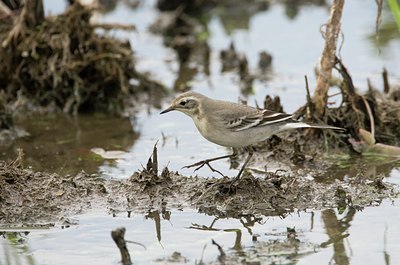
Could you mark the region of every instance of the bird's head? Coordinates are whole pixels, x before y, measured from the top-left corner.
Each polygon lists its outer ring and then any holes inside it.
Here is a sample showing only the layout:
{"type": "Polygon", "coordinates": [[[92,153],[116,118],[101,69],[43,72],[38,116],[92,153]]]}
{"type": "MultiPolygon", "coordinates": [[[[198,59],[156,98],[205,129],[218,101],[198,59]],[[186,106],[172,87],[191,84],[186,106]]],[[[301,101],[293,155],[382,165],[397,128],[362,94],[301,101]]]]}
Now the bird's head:
{"type": "Polygon", "coordinates": [[[160,114],[162,114],[175,110],[182,112],[186,114],[191,117],[194,117],[199,111],[199,107],[201,103],[201,100],[206,97],[196,92],[187,92],[182,94],[181,94],[174,99],[171,105],[167,109],[163,110],[160,114]]]}

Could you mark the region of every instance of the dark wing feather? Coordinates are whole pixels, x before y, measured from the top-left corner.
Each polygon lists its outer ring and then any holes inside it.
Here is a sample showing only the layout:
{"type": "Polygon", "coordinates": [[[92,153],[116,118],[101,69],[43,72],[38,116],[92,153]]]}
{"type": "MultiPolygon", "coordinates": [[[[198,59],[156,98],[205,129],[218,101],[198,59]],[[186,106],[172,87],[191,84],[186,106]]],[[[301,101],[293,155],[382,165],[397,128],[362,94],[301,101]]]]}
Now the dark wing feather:
{"type": "Polygon", "coordinates": [[[289,120],[293,117],[289,114],[276,112],[268,110],[261,110],[250,114],[235,118],[229,119],[226,124],[227,128],[228,128],[234,131],[240,131],[252,128],[265,126],[284,121],[289,120]]]}

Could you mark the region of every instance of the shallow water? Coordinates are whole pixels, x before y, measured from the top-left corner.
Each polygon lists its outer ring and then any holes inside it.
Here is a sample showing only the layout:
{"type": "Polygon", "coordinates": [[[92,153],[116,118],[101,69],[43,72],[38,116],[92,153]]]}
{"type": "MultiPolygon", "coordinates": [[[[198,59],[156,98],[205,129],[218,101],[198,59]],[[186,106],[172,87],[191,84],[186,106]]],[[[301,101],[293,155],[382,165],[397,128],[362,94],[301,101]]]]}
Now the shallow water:
{"type": "MultiPolygon", "coordinates": [[[[229,253],[235,253],[240,256],[257,252],[264,265],[273,260],[285,264],[332,264],[333,260],[338,264],[395,264],[400,258],[400,250],[398,221],[400,217],[399,199],[385,201],[359,211],[347,209],[343,214],[334,209],[302,212],[282,218],[265,218],[247,227],[238,219],[218,219],[213,226],[217,230],[201,230],[189,228],[195,224],[210,226],[215,217],[198,213],[190,209],[176,210],[162,214],[152,213],[153,219],[140,214],[133,214],[129,219],[124,212],[113,217],[103,212],[94,212],[74,217],[79,223],[63,230],[58,223],[55,228],[44,230],[32,230],[26,235],[19,231],[15,239],[9,231],[0,238],[0,264],[118,264],[120,254],[110,236],[110,231],[121,226],[127,227],[126,238],[144,244],[147,251],[138,246],[128,245],[135,264],[164,264],[154,260],[168,258],[176,250],[188,259],[188,264],[200,262],[205,244],[203,262],[215,261],[219,253],[211,243],[212,238],[229,253]],[[285,241],[288,235],[286,231],[287,227],[296,228],[296,237],[301,244],[300,254],[294,254],[300,245],[295,244],[286,255],[271,257],[266,250],[273,240],[285,241]],[[160,232],[157,236],[157,219],[158,215],[160,219],[160,232]],[[241,250],[236,240],[240,234],[240,247],[246,251],[241,250]]],[[[71,175],[83,169],[90,173],[100,172],[104,177],[126,178],[146,164],[154,145],[158,140],[159,164],[187,175],[193,174],[192,170],[180,167],[208,157],[227,154],[230,150],[209,143],[200,136],[189,118],[180,113],[159,114],[160,109],[143,110],[135,119],[120,119],[105,116],[68,118],[63,116],[33,117],[17,122],[32,135],[1,147],[0,159],[10,159],[16,156],[17,148],[22,147],[25,153],[25,165],[35,169],[71,175]],[[103,160],[89,151],[96,147],[127,152],[124,156],[116,160],[103,160]]],[[[237,50],[246,54],[249,61],[250,69],[255,70],[259,52],[265,50],[273,54],[273,76],[267,81],[253,83],[253,93],[247,97],[251,106],[256,99],[260,104],[266,94],[280,95],[286,112],[293,112],[305,102],[304,75],[308,75],[311,89],[315,83],[313,73],[324,44],[318,29],[328,18],[329,8],[310,5],[301,8],[293,19],[286,16],[287,10],[284,5],[274,4],[270,8],[239,21],[220,11],[211,12],[208,24],[211,53],[210,77],[199,71],[191,82],[193,90],[207,94],[211,97],[236,101],[241,95],[237,75],[233,73],[220,73],[219,51],[228,47],[230,42],[234,40],[237,50]]],[[[341,55],[359,89],[366,90],[368,77],[377,88],[382,86],[381,73],[383,66],[389,70],[391,84],[400,83],[400,39],[393,40],[379,50],[375,45],[374,33],[375,25],[375,1],[347,1],[342,24],[345,40],[341,55]]],[[[153,77],[172,88],[178,69],[174,51],[164,47],[161,37],[149,34],[146,30],[159,14],[153,7],[155,1],[143,1],[138,9],[129,9],[122,3],[112,12],[100,17],[102,21],[136,24],[138,32],[119,32],[111,33],[130,40],[136,53],[139,70],[150,72],[153,77]]],[[[389,182],[400,184],[400,172],[392,167],[397,164],[384,162],[366,171],[372,174],[386,174],[389,182]]],[[[344,167],[337,178],[342,180],[351,175],[352,160],[347,160],[337,167],[344,167]]],[[[228,161],[214,163],[225,174],[234,175],[237,171],[229,169],[228,161]]],[[[63,6],[57,1],[46,1],[46,9],[56,13],[63,6]]],[[[202,176],[215,176],[205,168],[196,173],[202,176]]],[[[384,22],[390,13],[386,10],[383,15],[384,22]]],[[[331,99],[338,104],[340,99],[331,99]]]]}
{"type": "MultiPolygon", "coordinates": [[[[337,264],[396,264],[400,257],[400,251],[398,221],[400,217],[399,200],[384,200],[379,206],[360,209],[349,208],[341,214],[336,209],[327,209],[320,211],[310,211],[294,213],[284,218],[249,216],[238,219],[218,219],[187,209],[162,213],[158,212],[150,212],[146,215],[121,213],[114,217],[101,213],[91,213],[75,217],[78,224],[63,229],[57,224],[55,228],[44,230],[31,230],[27,233],[22,230],[15,232],[5,231],[0,239],[0,264],[119,264],[119,252],[110,235],[111,230],[121,226],[126,228],[125,239],[145,244],[146,250],[139,246],[131,244],[127,244],[134,264],[195,264],[201,260],[208,262],[216,261],[219,253],[216,247],[210,243],[212,239],[222,246],[225,252],[238,260],[259,261],[263,264],[272,264],[273,261],[279,264],[331,264],[332,260],[337,264]],[[177,251],[185,258],[185,262],[165,262],[177,251]],[[288,233],[287,228],[295,229],[295,233],[288,233]],[[279,243],[286,243],[286,247],[282,247],[279,243]]],[[[395,177],[400,179],[400,174],[395,177]]]]}

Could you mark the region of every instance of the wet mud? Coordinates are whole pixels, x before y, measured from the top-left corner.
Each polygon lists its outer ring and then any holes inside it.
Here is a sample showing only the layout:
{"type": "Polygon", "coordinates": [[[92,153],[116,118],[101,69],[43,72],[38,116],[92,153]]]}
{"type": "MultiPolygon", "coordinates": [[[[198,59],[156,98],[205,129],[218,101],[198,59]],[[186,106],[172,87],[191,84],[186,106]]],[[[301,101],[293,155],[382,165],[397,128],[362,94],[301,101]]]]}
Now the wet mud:
{"type": "Polygon", "coordinates": [[[323,178],[322,174],[325,170],[304,170],[295,174],[282,171],[264,173],[262,177],[251,171],[247,171],[236,183],[230,178],[207,178],[195,176],[183,176],[176,172],[170,172],[168,168],[158,171],[155,152],[144,170],[133,173],[129,179],[122,180],[112,179],[107,180],[95,174],[89,175],[83,171],[73,176],[64,176],[33,171],[22,166],[23,157],[21,152],[19,157],[11,162],[1,162],[0,167],[0,222],[5,226],[19,226],[29,224],[62,222],[70,216],[94,210],[99,210],[112,214],[123,212],[131,212],[148,213],[156,210],[162,212],[166,209],[175,209],[194,208],[201,212],[221,218],[231,217],[240,218],[244,216],[283,216],[298,210],[311,209],[356,207],[360,209],[365,206],[377,205],[385,198],[395,198],[398,194],[397,186],[383,181],[383,176],[378,174],[370,176],[359,174],[346,181],[315,181],[316,177],[323,178]]]}

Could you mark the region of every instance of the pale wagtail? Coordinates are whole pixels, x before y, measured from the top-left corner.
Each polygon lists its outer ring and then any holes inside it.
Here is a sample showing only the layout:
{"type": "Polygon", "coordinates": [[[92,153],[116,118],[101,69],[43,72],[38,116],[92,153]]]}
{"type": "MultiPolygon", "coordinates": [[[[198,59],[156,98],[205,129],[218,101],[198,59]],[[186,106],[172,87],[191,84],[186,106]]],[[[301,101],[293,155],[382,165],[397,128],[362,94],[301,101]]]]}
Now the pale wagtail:
{"type": "MultiPolygon", "coordinates": [[[[198,166],[195,171],[206,165],[213,171],[225,176],[220,172],[212,168],[209,162],[221,159],[233,157],[237,155],[235,148],[248,147],[258,143],[267,139],[273,135],[283,131],[300,128],[317,128],[322,129],[345,130],[342,128],[325,125],[313,125],[294,120],[291,114],[282,113],[264,109],[259,109],[242,104],[212,99],[195,92],[186,92],[176,97],[170,106],[159,114],[163,114],[175,110],[182,112],[191,117],[198,130],[203,137],[212,142],[219,145],[233,148],[233,154],[213,158],[201,161],[185,167],[188,168],[198,166]]],[[[249,154],[234,181],[238,179],[249,162],[254,153],[249,149],[249,154]]]]}

